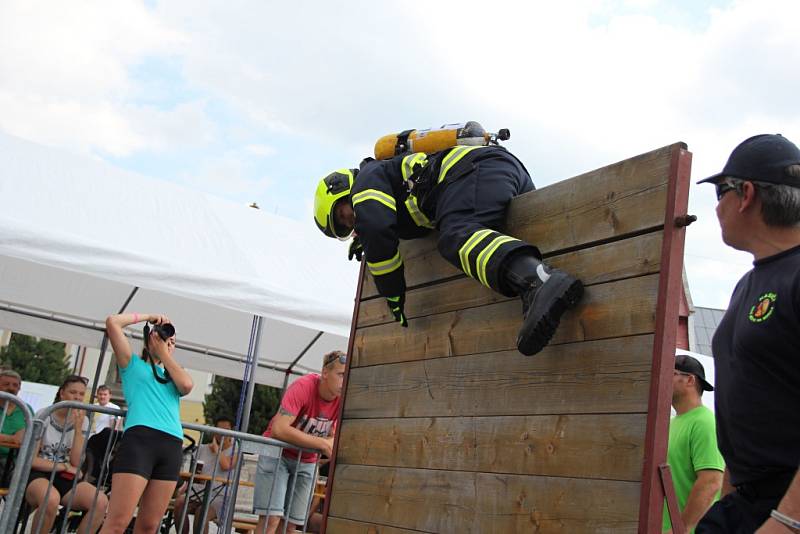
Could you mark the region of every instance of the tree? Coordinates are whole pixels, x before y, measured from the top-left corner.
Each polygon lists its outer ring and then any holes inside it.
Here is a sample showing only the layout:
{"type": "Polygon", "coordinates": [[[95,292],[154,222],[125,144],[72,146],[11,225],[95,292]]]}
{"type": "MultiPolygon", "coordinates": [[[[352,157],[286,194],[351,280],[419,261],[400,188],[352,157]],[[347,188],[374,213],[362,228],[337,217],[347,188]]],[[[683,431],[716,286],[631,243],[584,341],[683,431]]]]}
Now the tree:
{"type": "MultiPolygon", "coordinates": [[[[211,393],[207,395],[203,404],[206,424],[213,425],[215,417],[224,416],[230,418],[235,424],[237,411],[239,406],[242,389],[242,381],[217,375],[214,380],[211,393]]],[[[280,401],[280,390],[276,388],[257,384],[254,393],[248,428],[246,432],[253,434],[262,434],[268,425],[269,421],[276,411],[280,401]]]]}
{"type": "Polygon", "coordinates": [[[38,340],[34,337],[21,334],[13,333],[8,346],[0,348],[0,365],[6,368],[10,368],[19,373],[25,381],[56,385],[60,386],[70,372],[68,357],[65,353],[65,344],[59,342],[43,339],[38,340]]]}

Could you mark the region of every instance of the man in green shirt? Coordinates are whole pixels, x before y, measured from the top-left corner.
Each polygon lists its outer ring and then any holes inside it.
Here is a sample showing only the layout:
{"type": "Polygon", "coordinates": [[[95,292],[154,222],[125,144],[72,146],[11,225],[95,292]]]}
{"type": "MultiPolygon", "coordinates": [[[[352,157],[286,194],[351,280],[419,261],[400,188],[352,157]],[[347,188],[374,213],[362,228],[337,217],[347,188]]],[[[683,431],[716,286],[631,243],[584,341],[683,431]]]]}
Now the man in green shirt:
{"type": "MultiPolygon", "coordinates": [[[[0,437],[4,439],[14,441],[17,445],[21,444],[25,426],[25,421],[23,412],[17,408],[17,405],[12,402],[7,402],[5,408],[6,413],[0,433],[0,437]]],[[[21,378],[19,374],[12,370],[2,370],[0,373],[0,391],[14,395],[18,395],[21,385],[21,378]]],[[[0,447],[0,464],[4,464],[9,452],[8,447],[0,447]]]]}
{"type": "MultiPolygon", "coordinates": [[[[677,355],[675,361],[675,369],[673,373],[673,390],[672,405],[677,414],[670,422],[667,459],[670,466],[674,486],[684,525],[691,532],[713,503],[719,499],[725,465],[717,446],[714,412],[703,406],[701,398],[703,391],[713,391],[713,387],[705,380],[704,368],[698,360],[688,355],[677,355]]],[[[665,505],[664,509],[663,530],[671,532],[671,524],[665,505]]]]}

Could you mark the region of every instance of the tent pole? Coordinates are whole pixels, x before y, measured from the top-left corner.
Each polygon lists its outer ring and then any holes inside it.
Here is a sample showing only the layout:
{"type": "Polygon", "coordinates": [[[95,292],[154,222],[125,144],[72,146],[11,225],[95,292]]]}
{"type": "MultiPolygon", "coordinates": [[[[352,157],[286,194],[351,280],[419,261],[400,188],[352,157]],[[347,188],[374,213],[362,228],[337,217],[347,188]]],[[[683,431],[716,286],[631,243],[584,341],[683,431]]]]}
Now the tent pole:
{"type": "MultiPolygon", "coordinates": [[[[263,327],[263,319],[259,316],[255,316],[253,326],[255,337],[250,349],[244,375],[246,388],[244,405],[238,430],[247,433],[249,424],[250,415],[256,382],[255,375],[263,327]]],[[[225,527],[222,532],[231,532],[232,523],[234,515],[243,458],[243,451],[240,446],[238,453],[233,482],[231,489],[232,494],[230,499],[223,498],[227,506],[223,506],[224,511],[223,515],[225,527]]]]}
{"type": "Polygon", "coordinates": [[[281,398],[287,387],[289,376],[292,372],[293,368],[299,361],[324,333],[323,331],[319,331],[315,336],[311,342],[305,347],[288,367],[285,371],[285,376],[283,384],[281,391],[281,398]]]}
{"type": "Polygon", "coordinates": [[[257,366],[256,364],[258,355],[263,327],[263,319],[258,315],[257,324],[253,326],[256,330],[255,335],[255,341],[252,349],[252,353],[248,359],[248,364],[250,368],[250,373],[242,416],[240,430],[247,433],[254,394],[255,383],[256,384],[255,374],[257,366]]]}
{"type": "MultiPolygon", "coordinates": [[[[82,322],[61,317],[51,314],[32,311],[13,306],[0,302],[0,311],[16,314],[21,316],[47,320],[55,323],[78,327],[84,329],[100,333],[105,331],[104,327],[96,326],[96,322],[89,320],[82,322]]],[[[176,343],[175,348],[200,355],[211,356],[235,363],[246,363],[247,359],[247,355],[240,356],[234,353],[227,353],[217,350],[184,344],[180,341],[176,343]]],[[[258,361],[257,368],[287,372],[276,364],[269,364],[258,361]]],[[[130,337],[135,340],[143,340],[142,335],[137,332],[133,332],[130,337]]],[[[303,376],[305,373],[291,369],[290,374],[303,376]]],[[[208,371],[207,372],[214,373],[214,371],[208,371]]]]}
{"type": "MultiPolygon", "coordinates": [[[[92,387],[90,395],[90,402],[94,402],[97,388],[99,384],[99,380],[108,344],[108,337],[106,331],[104,330],[101,344],[100,353],[92,387]]],[[[123,313],[131,301],[138,291],[139,287],[135,286],[120,309],[117,313],[119,314],[123,313]]]]}
{"type": "Polygon", "coordinates": [[[79,362],[81,350],[82,347],[79,345],[77,345],[74,360],[72,374],[80,374],[78,370],[79,366],[79,362]]]}

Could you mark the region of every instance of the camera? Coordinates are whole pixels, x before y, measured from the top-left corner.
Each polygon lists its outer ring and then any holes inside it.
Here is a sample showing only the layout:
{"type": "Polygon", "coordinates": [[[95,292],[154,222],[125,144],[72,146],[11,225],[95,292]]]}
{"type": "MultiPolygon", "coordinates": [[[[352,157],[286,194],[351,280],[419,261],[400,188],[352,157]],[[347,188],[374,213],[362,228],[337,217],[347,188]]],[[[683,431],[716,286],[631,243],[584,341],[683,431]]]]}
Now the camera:
{"type": "Polygon", "coordinates": [[[149,324],[145,324],[144,330],[144,334],[145,340],[149,334],[150,330],[156,332],[163,341],[167,341],[170,337],[174,336],[176,331],[174,327],[171,323],[159,324],[161,325],[155,324],[151,326],[149,324]]]}
{"type": "Polygon", "coordinates": [[[160,325],[154,325],[152,328],[159,336],[163,340],[165,341],[171,337],[174,336],[176,331],[173,325],[169,323],[165,323],[160,325]]]}

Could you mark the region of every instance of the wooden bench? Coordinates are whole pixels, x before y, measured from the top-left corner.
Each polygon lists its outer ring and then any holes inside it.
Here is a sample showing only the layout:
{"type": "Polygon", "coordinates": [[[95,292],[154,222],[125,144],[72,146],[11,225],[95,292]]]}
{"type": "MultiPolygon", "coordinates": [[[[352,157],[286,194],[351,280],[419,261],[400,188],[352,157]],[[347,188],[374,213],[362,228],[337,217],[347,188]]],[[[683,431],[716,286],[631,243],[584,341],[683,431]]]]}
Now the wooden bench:
{"type": "Polygon", "coordinates": [[[250,532],[254,532],[256,528],[257,521],[250,518],[242,517],[235,517],[232,523],[232,527],[236,533],[241,533],[246,534],[250,532]]]}
{"type": "Polygon", "coordinates": [[[581,277],[587,288],[582,302],[565,316],[549,347],[531,358],[516,352],[516,336],[521,320],[521,302],[490,291],[440,258],[434,236],[401,244],[408,290],[405,309],[410,328],[398,327],[369,275],[363,275],[353,328],[341,428],[333,473],[327,533],[446,532],[628,533],[660,531],[663,494],[658,468],[665,458],[679,300],[691,153],[680,142],[531,192],[511,201],[506,232],[538,246],[551,264],[581,277]]]}
{"type": "Polygon", "coordinates": [[[231,524],[235,532],[245,534],[252,532],[254,532],[256,528],[256,524],[247,523],[243,522],[235,521],[231,524]]]}

